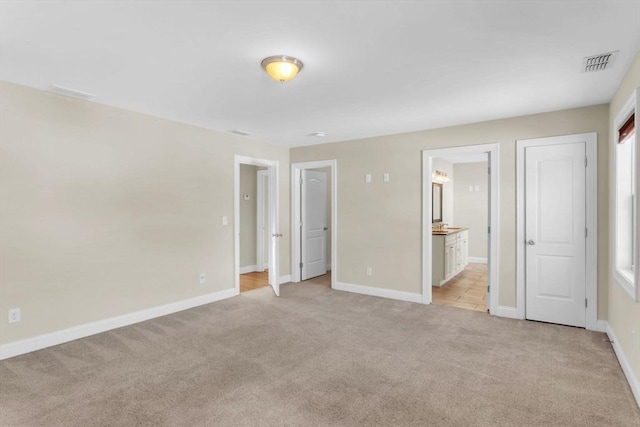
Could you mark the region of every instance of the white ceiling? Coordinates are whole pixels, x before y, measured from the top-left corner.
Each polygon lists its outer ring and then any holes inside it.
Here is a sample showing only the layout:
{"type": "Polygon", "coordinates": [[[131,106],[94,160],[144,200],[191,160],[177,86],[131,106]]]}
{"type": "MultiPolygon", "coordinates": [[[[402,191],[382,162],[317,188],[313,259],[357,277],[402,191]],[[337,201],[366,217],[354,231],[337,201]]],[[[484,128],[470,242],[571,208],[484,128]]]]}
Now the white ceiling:
{"type": "Polygon", "coordinates": [[[227,132],[236,129],[253,133],[251,137],[286,146],[299,146],[434,128],[608,102],[640,46],[640,1],[299,1],[91,1],[1,1],[0,6],[0,79],[47,90],[53,83],[97,95],[93,101],[227,132]],[[262,58],[277,54],[292,55],[304,61],[304,68],[295,80],[282,85],[270,79],[259,66],[262,58]],[[595,73],[581,73],[582,57],[615,50],[621,51],[612,70],[595,73]],[[306,136],[317,131],[325,132],[325,138],[306,136]]]}

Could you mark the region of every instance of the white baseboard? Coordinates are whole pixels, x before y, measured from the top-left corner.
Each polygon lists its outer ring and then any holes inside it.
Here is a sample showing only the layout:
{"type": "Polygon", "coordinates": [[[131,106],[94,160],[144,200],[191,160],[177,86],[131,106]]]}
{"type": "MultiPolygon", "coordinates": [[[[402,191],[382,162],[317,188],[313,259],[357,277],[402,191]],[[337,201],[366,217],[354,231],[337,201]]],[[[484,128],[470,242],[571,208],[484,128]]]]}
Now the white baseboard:
{"type": "Polygon", "coordinates": [[[634,375],[632,368],[617,339],[613,330],[607,321],[600,321],[598,323],[598,327],[602,326],[606,326],[606,333],[612,343],[613,348],[625,376],[628,382],[637,404],[640,408],[640,383],[634,375]]]}
{"type": "Polygon", "coordinates": [[[392,290],[381,288],[359,285],[340,282],[336,282],[333,289],[350,292],[367,295],[404,301],[419,303],[422,303],[422,294],[409,292],[392,290]]]}
{"type": "Polygon", "coordinates": [[[500,317],[503,317],[515,319],[523,319],[524,317],[519,314],[517,308],[505,306],[498,306],[496,312],[490,314],[493,314],[500,317]]]}
{"type": "Polygon", "coordinates": [[[238,295],[237,291],[233,288],[151,308],[81,325],[66,329],[6,344],[0,346],[0,360],[5,359],[78,339],[148,320],[232,297],[238,295]]]}
{"type": "Polygon", "coordinates": [[[279,280],[279,284],[287,283],[291,282],[291,275],[286,275],[284,276],[280,276],[279,280]]]}
{"type": "Polygon", "coordinates": [[[468,258],[468,262],[471,263],[478,263],[487,264],[488,260],[486,257],[473,257],[469,256],[468,258]]]}
{"type": "Polygon", "coordinates": [[[608,322],[604,320],[597,320],[596,327],[596,329],[595,330],[599,332],[607,332],[608,324],[608,322]]]}
{"type": "Polygon", "coordinates": [[[245,274],[258,271],[258,266],[256,265],[253,265],[249,266],[239,267],[239,274],[245,274]]]}

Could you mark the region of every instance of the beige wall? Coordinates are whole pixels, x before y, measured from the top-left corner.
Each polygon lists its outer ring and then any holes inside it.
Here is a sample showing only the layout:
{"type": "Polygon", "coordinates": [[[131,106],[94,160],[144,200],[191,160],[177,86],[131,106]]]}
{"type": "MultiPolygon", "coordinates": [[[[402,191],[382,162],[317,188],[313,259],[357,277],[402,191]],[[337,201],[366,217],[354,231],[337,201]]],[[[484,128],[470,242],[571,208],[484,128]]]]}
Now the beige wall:
{"type": "Polygon", "coordinates": [[[0,86],[0,204],[0,343],[5,343],[231,288],[234,284],[234,239],[233,234],[234,154],[280,161],[280,230],[286,234],[281,241],[280,267],[282,276],[290,273],[289,238],[289,161],[288,150],[243,137],[217,132],[3,82],[0,86]],[[21,307],[22,322],[7,324],[7,309],[21,307]],[[201,285],[198,280],[199,272],[206,272],[206,283],[201,285]],[[222,226],[222,215],[229,216],[229,226],[222,226]]]}
{"type": "MultiPolygon", "coordinates": [[[[452,127],[292,149],[289,154],[292,162],[337,159],[338,177],[338,281],[349,283],[416,293],[421,293],[421,181],[421,150],[498,142],[500,149],[500,239],[499,276],[500,285],[499,304],[514,307],[516,302],[516,256],[515,233],[516,229],[515,170],[516,157],[515,140],[520,139],[589,132],[598,132],[598,168],[600,176],[608,176],[608,105],[594,106],[452,127]],[[383,183],[381,179],[365,184],[363,177],[366,172],[380,178],[384,172],[391,172],[391,182],[383,183]],[[366,266],[373,266],[374,275],[370,277],[366,276],[366,266]]],[[[599,290],[599,318],[606,319],[608,248],[608,203],[608,182],[601,179],[598,184],[599,290]]]]}
{"type": "Polygon", "coordinates": [[[455,179],[453,183],[454,203],[454,208],[457,226],[467,227],[469,231],[469,257],[487,258],[488,196],[488,162],[475,162],[473,163],[461,163],[453,165],[455,179]],[[469,186],[473,187],[474,191],[470,192],[469,186]],[[477,185],[480,191],[475,191],[477,185]]]}
{"type": "MultiPolygon", "coordinates": [[[[634,301],[622,288],[617,282],[613,275],[613,254],[612,252],[607,273],[607,280],[609,285],[608,294],[608,321],[635,374],[636,380],[640,382],[640,302],[634,301]]],[[[614,163],[615,159],[613,142],[615,129],[614,120],[635,89],[640,87],[640,53],[635,59],[611,101],[609,119],[610,131],[608,145],[610,166],[608,176],[611,197],[614,193],[614,163]]],[[[610,247],[613,248],[614,221],[609,224],[611,236],[610,247]]],[[[610,217],[613,221],[613,198],[611,198],[610,208],[611,207],[610,217]]]]}
{"type": "Polygon", "coordinates": [[[240,166],[240,192],[239,196],[240,204],[240,267],[256,266],[257,260],[257,170],[266,170],[266,168],[242,164],[240,166]],[[244,194],[249,194],[249,200],[244,200],[244,194]]]}

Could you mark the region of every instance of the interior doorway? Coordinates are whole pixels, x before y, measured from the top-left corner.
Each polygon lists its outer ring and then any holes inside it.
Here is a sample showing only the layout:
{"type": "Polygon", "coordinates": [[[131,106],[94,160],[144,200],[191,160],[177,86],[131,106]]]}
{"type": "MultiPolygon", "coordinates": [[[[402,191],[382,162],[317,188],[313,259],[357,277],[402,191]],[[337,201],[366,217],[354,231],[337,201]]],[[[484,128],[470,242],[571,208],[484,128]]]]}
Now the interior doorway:
{"type": "Polygon", "coordinates": [[[292,164],[291,178],[292,200],[292,282],[299,282],[310,278],[327,276],[326,271],[330,271],[331,288],[335,285],[337,274],[337,168],[335,160],[298,163],[292,164]]]}
{"type": "Polygon", "coordinates": [[[240,204],[239,208],[240,260],[240,293],[249,291],[269,286],[268,273],[268,246],[269,238],[264,234],[269,232],[268,221],[268,172],[265,167],[245,164],[240,164],[240,204]]]}
{"type": "Polygon", "coordinates": [[[434,158],[432,162],[435,173],[432,180],[432,304],[485,312],[489,310],[488,278],[489,196],[490,177],[487,152],[434,158]]]}
{"type": "MultiPolygon", "coordinates": [[[[278,230],[278,205],[279,201],[278,186],[278,161],[273,161],[235,155],[234,160],[234,240],[235,244],[234,267],[235,288],[237,293],[240,293],[241,260],[246,256],[253,256],[256,264],[243,265],[245,274],[250,272],[248,270],[258,270],[257,259],[257,245],[253,246],[247,252],[251,255],[241,254],[241,202],[249,202],[257,199],[257,188],[254,194],[241,190],[241,178],[243,169],[242,165],[252,166],[254,171],[251,178],[246,180],[251,182],[257,187],[257,170],[262,167],[267,176],[267,215],[266,213],[268,228],[267,238],[268,244],[268,264],[267,283],[272,287],[275,294],[279,297],[279,239],[282,235],[278,230]]],[[[243,236],[252,238],[255,243],[257,239],[257,218],[253,227],[249,227],[243,236]]],[[[253,205],[245,212],[252,213],[257,217],[257,207],[253,205]]]]}
{"type": "MultiPolygon", "coordinates": [[[[461,281],[460,287],[468,288],[477,300],[472,305],[482,311],[488,309],[490,313],[496,314],[498,310],[498,250],[499,238],[498,233],[499,179],[498,162],[499,148],[496,143],[470,146],[429,150],[423,151],[423,291],[423,303],[430,304],[434,301],[433,285],[437,289],[456,277],[466,276],[461,281]],[[447,187],[436,185],[439,177],[442,182],[448,175],[439,159],[449,159],[450,166],[457,159],[469,159],[477,163],[487,162],[482,167],[486,167],[485,183],[464,184],[473,187],[469,193],[481,192],[481,186],[485,186],[486,208],[486,258],[481,256],[469,258],[469,229],[455,219],[454,205],[451,196],[453,192],[453,184],[449,188],[449,199],[446,198],[447,187]],[[471,287],[471,279],[481,278],[483,274],[487,278],[476,280],[482,283],[482,287],[471,287]],[[454,226],[454,229],[441,228],[446,226],[454,226]],[[485,301],[486,307],[482,307],[481,299],[485,301]],[[451,224],[444,222],[448,217],[451,224]],[[434,201],[434,188],[437,200],[434,201]],[[439,211],[434,213],[434,206],[439,211]],[[486,262],[485,267],[480,266],[486,262]]],[[[462,222],[472,222],[472,215],[462,222]]],[[[482,230],[478,230],[479,235],[483,235],[482,230]]]]}

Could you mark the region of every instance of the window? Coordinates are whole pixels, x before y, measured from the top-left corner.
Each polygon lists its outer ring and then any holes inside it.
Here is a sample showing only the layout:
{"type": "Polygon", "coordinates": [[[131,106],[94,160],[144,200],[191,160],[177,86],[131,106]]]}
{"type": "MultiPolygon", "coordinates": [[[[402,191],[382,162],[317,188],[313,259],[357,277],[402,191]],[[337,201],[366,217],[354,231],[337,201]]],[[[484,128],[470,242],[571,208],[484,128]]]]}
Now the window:
{"type": "Polygon", "coordinates": [[[637,110],[637,100],[635,91],[614,122],[615,162],[615,175],[614,234],[614,275],[617,281],[634,299],[638,301],[637,252],[637,180],[638,134],[636,130],[637,110]]]}

